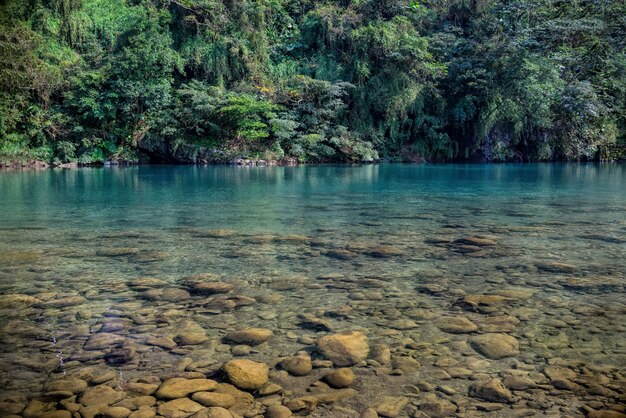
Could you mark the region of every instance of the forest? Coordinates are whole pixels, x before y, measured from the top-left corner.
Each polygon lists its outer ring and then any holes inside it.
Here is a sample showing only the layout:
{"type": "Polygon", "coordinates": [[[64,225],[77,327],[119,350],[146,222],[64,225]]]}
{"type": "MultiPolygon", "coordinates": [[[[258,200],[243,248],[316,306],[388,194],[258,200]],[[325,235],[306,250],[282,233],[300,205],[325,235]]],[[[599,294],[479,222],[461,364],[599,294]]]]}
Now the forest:
{"type": "Polygon", "coordinates": [[[0,0],[0,161],[42,160],[51,163],[99,164],[106,161],[191,163],[228,161],[236,157],[297,162],[442,161],[544,161],[593,159],[603,145],[626,143],[626,3],[622,0],[77,0],[0,0]]]}

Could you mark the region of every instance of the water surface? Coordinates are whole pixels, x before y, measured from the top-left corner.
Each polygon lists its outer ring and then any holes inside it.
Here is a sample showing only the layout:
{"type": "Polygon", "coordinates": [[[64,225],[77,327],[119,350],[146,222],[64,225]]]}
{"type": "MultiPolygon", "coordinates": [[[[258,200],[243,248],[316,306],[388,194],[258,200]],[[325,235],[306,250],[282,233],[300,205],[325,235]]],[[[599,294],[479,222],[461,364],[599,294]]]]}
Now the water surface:
{"type": "Polygon", "coordinates": [[[626,339],[624,286],[626,277],[626,165],[569,164],[441,165],[396,165],[277,167],[143,167],[4,172],[0,174],[0,299],[2,393],[19,404],[44,394],[46,381],[77,376],[94,386],[102,374],[113,371],[115,376],[103,383],[134,397],[126,386],[140,378],[199,373],[221,380],[220,365],[236,356],[266,362],[272,369],[271,381],[291,389],[270,400],[257,394],[255,402],[235,406],[236,413],[254,416],[272,402],[285,402],[310,393],[310,386],[328,370],[318,367],[306,377],[290,376],[275,363],[302,350],[322,361],[314,342],[322,335],[356,329],[368,336],[370,346],[389,347],[393,360],[387,365],[371,359],[355,366],[357,395],[314,409],[317,416],[349,416],[379,402],[385,395],[404,396],[410,401],[402,416],[409,416],[432,401],[454,406],[462,416],[509,416],[526,411],[551,416],[582,416],[582,406],[622,408],[625,390],[626,339]],[[511,392],[515,399],[488,408],[469,388],[476,381],[522,375],[535,383],[533,387],[511,392]],[[497,359],[480,351],[472,339],[481,334],[512,336],[519,343],[519,352],[497,359]],[[248,326],[273,330],[272,339],[251,349],[227,344],[223,335],[248,326]],[[193,281],[218,281],[234,285],[233,291],[210,296],[194,293],[193,281]],[[189,323],[202,329],[207,341],[192,345],[179,342],[189,323]],[[453,334],[445,325],[459,316],[476,324],[476,330],[453,334]],[[88,339],[98,334],[120,337],[95,349],[88,339]],[[179,343],[174,347],[157,346],[150,339],[171,337],[179,343]],[[472,304],[478,295],[498,295],[501,301],[472,304]],[[424,381],[447,390],[431,392],[416,389],[424,381]]]}

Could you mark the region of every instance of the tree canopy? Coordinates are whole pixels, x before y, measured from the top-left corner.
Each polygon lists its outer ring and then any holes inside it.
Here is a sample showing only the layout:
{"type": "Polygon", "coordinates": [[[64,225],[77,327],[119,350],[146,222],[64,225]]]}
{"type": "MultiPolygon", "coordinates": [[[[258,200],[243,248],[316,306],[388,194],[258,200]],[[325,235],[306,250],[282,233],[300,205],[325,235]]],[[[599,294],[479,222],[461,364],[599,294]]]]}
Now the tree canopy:
{"type": "Polygon", "coordinates": [[[33,158],[59,162],[97,163],[110,159],[136,160],[141,153],[174,159],[179,150],[211,149],[227,155],[243,155],[269,159],[294,158],[302,162],[394,160],[481,161],[575,160],[593,158],[601,145],[626,141],[626,2],[618,0],[322,0],[0,0],[0,161],[33,158]]]}

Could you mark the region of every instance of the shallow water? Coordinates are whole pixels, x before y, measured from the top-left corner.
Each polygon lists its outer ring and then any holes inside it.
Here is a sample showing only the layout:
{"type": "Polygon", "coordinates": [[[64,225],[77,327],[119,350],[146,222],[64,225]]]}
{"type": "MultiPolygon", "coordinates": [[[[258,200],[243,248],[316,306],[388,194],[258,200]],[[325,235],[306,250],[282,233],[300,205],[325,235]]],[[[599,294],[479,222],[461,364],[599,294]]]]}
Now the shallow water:
{"type": "MultiPolygon", "coordinates": [[[[102,383],[133,399],[128,384],[171,376],[198,377],[199,373],[225,382],[220,366],[235,356],[265,362],[271,367],[270,380],[286,389],[276,395],[241,398],[231,411],[246,416],[262,415],[265,406],[332,389],[316,382],[328,371],[321,362],[306,376],[290,376],[276,363],[303,350],[322,361],[314,341],[321,336],[346,330],[360,330],[369,337],[370,359],[354,365],[356,394],[309,411],[316,416],[354,416],[390,395],[409,401],[400,416],[434,416],[428,404],[442,405],[458,416],[584,416],[588,411],[610,408],[623,412],[626,395],[626,165],[533,164],[529,165],[388,165],[280,167],[150,167],[0,172],[0,333],[1,392],[16,409],[49,392],[50,380],[78,377],[93,386],[102,383]],[[227,344],[223,335],[248,326],[272,330],[273,338],[250,349],[227,344]],[[481,334],[517,340],[518,350],[503,357],[487,353],[472,339],[481,334]],[[478,396],[472,386],[489,378],[501,378],[513,392],[506,401],[478,396]],[[197,281],[218,281],[234,285],[233,291],[206,296],[193,287],[197,281]],[[453,333],[446,327],[451,317],[465,317],[477,327],[453,333]],[[372,360],[375,345],[390,348],[392,362],[372,360]],[[186,332],[199,326],[203,342],[184,344],[186,332]],[[175,346],[156,346],[151,339],[166,337],[176,340],[175,346]],[[531,387],[518,389],[512,377],[530,379],[531,387]],[[92,335],[105,334],[105,344],[93,344],[92,335]],[[97,377],[113,370],[115,376],[103,383],[97,377]],[[479,300],[471,295],[497,295],[501,298],[479,300]]],[[[81,405],[81,392],[43,397],[48,409],[70,409],[65,404],[81,405]]],[[[27,408],[21,415],[40,416],[42,411],[27,408]]]]}

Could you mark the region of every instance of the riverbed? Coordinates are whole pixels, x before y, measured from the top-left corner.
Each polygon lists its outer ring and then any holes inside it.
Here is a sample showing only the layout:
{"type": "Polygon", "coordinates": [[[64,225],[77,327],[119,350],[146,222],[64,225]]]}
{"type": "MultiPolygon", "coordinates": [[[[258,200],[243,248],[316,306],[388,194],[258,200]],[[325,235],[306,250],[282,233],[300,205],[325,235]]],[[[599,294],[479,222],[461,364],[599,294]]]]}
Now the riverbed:
{"type": "Polygon", "coordinates": [[[290,413],[320,417],[515,417],[520,416],[617,417],[626,410],[626,165],[597,164],[381,165],[278,167],[160,166],[0,172],[0,405],[5,414],[35,417],[185,418],[286,416],[290,413]]]}

